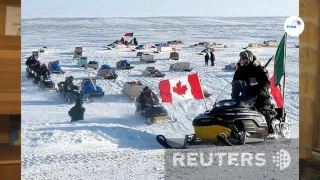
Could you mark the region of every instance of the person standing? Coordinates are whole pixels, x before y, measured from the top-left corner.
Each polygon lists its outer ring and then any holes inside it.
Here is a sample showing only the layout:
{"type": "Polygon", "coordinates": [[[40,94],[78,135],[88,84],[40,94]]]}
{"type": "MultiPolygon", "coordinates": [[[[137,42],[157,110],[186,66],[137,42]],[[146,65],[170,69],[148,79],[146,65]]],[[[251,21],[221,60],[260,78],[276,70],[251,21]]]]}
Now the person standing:
{"type": "Polygon", "coordinates": [[[82,120],[84,120],[84,115],[85,109],[82,105],[82,100],[79,98],[77,98],[76,101],[75,106],[70,109],[68,113],[68,114],[71,118],[71,122],[82,120]]]}
{"type": "Polygon", "coordinates": [[[211,64],[211,66],[214,66],[215,56],[213,52],[211,50],[210,54],[211,64]]]}
{"type": "Polygon", "coordinates": [[[205,59],[205,66],[208,66],[209,56],[208,52],[207,54],[206,52],[205,59]]]}
{"type": "Polygon", "coordinates": [[[134,45],[137,46],[138,46],[138,42],[136,38],[134,36],[133,41],[134,45]]]}

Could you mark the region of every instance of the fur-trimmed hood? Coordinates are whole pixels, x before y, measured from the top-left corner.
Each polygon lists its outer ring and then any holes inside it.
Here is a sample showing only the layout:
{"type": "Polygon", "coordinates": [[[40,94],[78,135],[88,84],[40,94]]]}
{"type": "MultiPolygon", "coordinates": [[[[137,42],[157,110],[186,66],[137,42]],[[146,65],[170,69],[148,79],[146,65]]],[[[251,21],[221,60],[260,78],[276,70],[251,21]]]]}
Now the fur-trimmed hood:
{"type": "MultiPolygon", "coordinates": [[[[256,55],[253,55],[253,63],[252,61],[253,66],[257,67],[257,66],[261,65],[260,57],[256,55]]],[[[240,58],[237,63],[237,66],[240,67],[241,67],[240,64],[240,58]]]]}

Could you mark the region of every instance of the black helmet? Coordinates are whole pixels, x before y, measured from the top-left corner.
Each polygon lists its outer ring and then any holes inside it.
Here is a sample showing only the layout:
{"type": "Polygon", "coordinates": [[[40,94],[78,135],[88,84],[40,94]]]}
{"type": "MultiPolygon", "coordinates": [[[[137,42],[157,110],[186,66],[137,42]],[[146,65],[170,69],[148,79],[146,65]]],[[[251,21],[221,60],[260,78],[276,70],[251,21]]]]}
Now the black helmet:
{"type": "Polygon", "coordinates": [[[239,56],[240,56],[241,59],[248,59],[250,63],[251,62],[253,61],[253,53],[251,51],[247,50],[240,52],[239,56]]]}
{"type": "Polygon", "coordinates": [[[71,81],[73,81],[73,76],[70,76],[69,79],[71,81]]]}

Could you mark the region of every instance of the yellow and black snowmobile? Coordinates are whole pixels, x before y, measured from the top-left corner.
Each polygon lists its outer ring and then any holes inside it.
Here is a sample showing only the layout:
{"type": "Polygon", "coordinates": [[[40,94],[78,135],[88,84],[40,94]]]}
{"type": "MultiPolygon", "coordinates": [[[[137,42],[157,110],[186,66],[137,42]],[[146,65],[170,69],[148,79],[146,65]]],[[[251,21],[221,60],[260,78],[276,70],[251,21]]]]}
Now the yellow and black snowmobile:
{"type": "Polygon", "coordinates": [[[45,90],[45,91],[49,91],[56,90],[55,87],[55,83],[49,78],[44,78],[46,79],[41,79],[39,83],[39,86],[45,90]]]}
{"type": "MultiPolygon", "coordinates": [[[[167,139],[162,135],[158,135],[155,140],[165,148],[169,148],[180,149],[189,148],[193,146],[200,146],[225,145],[223,146],[241,145],[266,141],[272,142],[276,136],[280,140],[288,140],[289,128],[289,124],[286,123],[283,114],[282,108],[274,108],[273,110],[275,114],[272,124],[274,132],[274,136],[272,140],[270,138],[269,127],[265,118],[260,112],[252,108],[255,98],[253,98],[245,102],[238,100],[230,99],[231,92],[230,94],[219,95],[214,105],[212,110],[207,111],[195,117],[192,123],[194,128],[194,134],[186,135],[184,140],[172,139],[167,139]],[[229,95],[229,98],[223,98],[229,95]]],[[[223,90],[224,93],[229,91],[223,90]]],[[[228,85],[227,87],[231,89],[228,85]]]]}
{"type": "Polygon", "coordinates": [[[140,97],[136,99],[135,103],[136,109],[136,113],[140,113],[140,115],[146,119],[147,124],[151,124],[155,122],[156,121],[161,121],[171,119],[171,118],[168,113],[168,112],[159,102],[159,100],[157,96],[150,90],[150,94],[152,94],[152,98],[147,102],[142,104],[141,98],[145,98],[141,94],[140,97]]]}

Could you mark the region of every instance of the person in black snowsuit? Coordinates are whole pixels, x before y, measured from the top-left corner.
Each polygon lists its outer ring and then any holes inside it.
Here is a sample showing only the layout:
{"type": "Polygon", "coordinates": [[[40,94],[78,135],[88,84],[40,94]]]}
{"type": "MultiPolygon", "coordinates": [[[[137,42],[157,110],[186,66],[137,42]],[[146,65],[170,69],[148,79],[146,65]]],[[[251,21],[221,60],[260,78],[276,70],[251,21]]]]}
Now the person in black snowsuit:
{"type": "Polygon", "coordinates": [[[77,121],[80,120],[84,120],[84,116],[85,108],[82,106],[82,102],[80,98],[77,98],[76,101],[75,106],[71,108],[68,112],[68,114],[71,118],[71,122],[77,121]]]}
{"type": "Polygon", "coordinates": [[[31,57],[28,57],[26,62],[25,63],[28,69],[32,63],[32,60],[33,56],[29,56],[31,57]]]}
{"type": "Polygon", "coordinates": [[[133,41],[134,45],[137,46],[138,46],[138,42],[136,38],[134,36],[133,41]]]}
{"type": "Polygon", "coordinates": [[[270,85],[269,76],[267,71],[262,65],[261,67],[260,59],[256,56],[249,50],[245,50],[238,55],[240,55],[240,59],[236,66],[238,66],[233,78],[232,85],[232,99],[239,99],[243,101],[247,101],[251,99],[256,97],[254,104],[254,108],[256,108],[259,112],[265,116],[269,129],[269,133],[273,133],[273,128],[272,130],[271,123],[272,119],[276,116],[275,112],[271,109],[271,97],[269,91],[270,85]]]}
{"type": "Polygon", "coordinates": [[[143,88],[143,90],[139,96],[138,101],[140,104],[140,105],[141,108],[139,109],[143,110],[145,107],[147,101],[148,95],[150,92],[150,88],[149,90],[148,86],[147,86],[143,88]]]}
{"type": "Polygon", "coordinates": [[[159,100],[148,87],[149,86],[146,86],[141,93],[138,99],[139,104],[140,102],[141,111],[144,110],[145,110],[152,107],[153,104],[155,104],[159,103],[159,100]]]}
{"type": "Polygon", "coordinates": [[[214,66],[215,56],[213,52],[211,50],[210,54],[211,64],[211,66],[214,66]]]}
{"type": "Polygon", "coordinates": [[[64,82],[65,91],[68,92],[72,92],[76,89],[77,90],[78,89],[77,86],[74,85],[73,80],[73,76],[69,76],[71,77],[66,77],[65,84],[64,82]]]}
{"type": "Polygon", "coordinates": [[[125,44],[123,43],[125,42],[123,36],[120,40],[121,44],[125,44]]]}
{"type": "Polygon", "coordinates": [[[50,77],[50,72],[46,65],[44,64],[43,63],[40,67],[40,69],[38,75],[43,77],[44,81],[45,80],[49,77],[50,77]]]}
{"type": "Polygon", "coordinates": [[[205,66],[208,66],[209,56],[208,52],[207,54],[206,52],[205,59],[205,66]]]}

